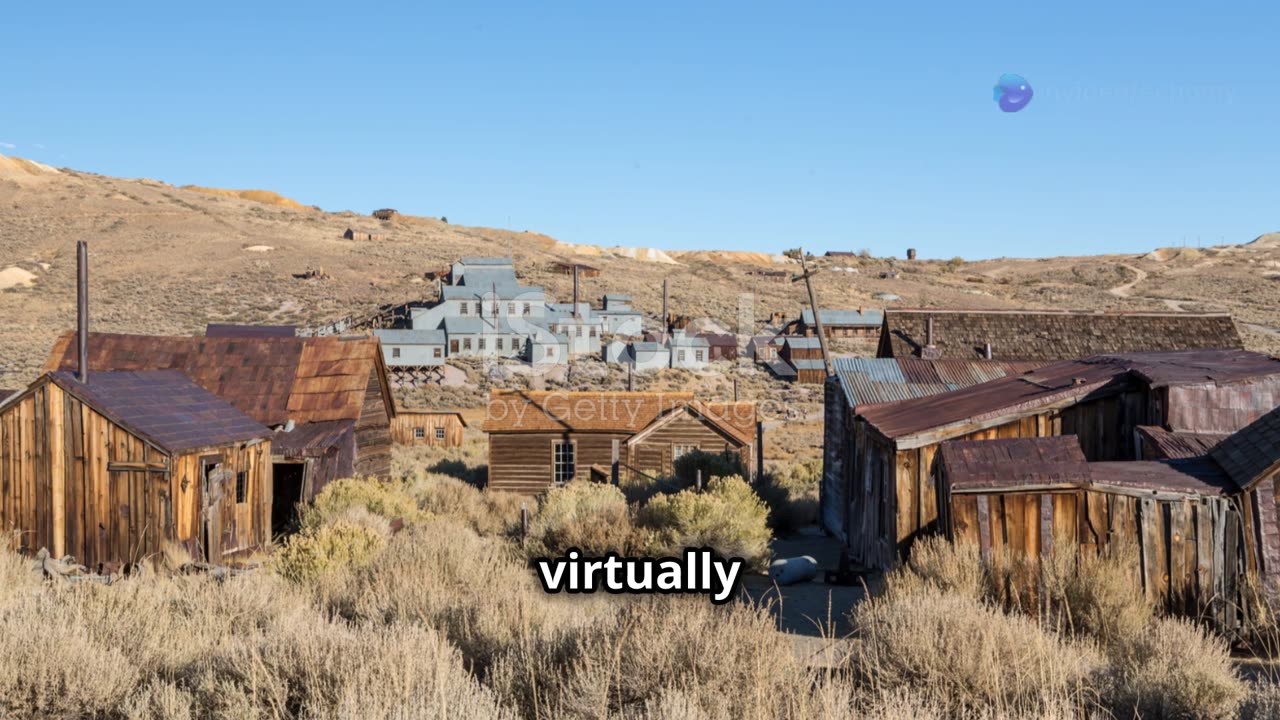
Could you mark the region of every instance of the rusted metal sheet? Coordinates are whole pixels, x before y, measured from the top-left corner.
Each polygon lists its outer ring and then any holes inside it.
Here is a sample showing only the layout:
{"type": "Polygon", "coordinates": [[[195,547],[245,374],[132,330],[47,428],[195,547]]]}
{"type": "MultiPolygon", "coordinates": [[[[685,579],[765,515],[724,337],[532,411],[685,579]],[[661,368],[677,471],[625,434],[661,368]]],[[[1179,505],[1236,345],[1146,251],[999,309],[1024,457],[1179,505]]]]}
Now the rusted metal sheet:
{"type": "Polygon", "coordinates": [[[1094,486],[1125,490],[1220,497],[1234,494],[1238,489],[1220,466],[1210,458],[1199,457],[1152,461],[1098,462],[1089,464],[1090,481],[1094,486]]]}
{"type": "Polygon", "coordinates": [[[1227,472],[1239,487],[1248,489],[1273,476],[1280,465],[1280,406],[1217,445],[1210,454],[1227,472]]]}
{"type": "Polygon", "coordinates": [[[1152,460],[1197,457],[1208,454],[1211,449],[1228,436],[1227,434],[1209,433],[1175,432],[1156,426],[1138,426],[1136,431],[1142,446],[1142,459],[1152,460]]]}
{"type": "Polygon", "coordinates": [[[995,489],[1016,489],[1022,487],[1054,487],[1077,488],[1086,486],[1090,482],[1089,466],[1075,436],[1058,436],[1042,438],[1018,438],[983,440],[949,441],[940,445],[946,487],[953,493],[995,489]]]}

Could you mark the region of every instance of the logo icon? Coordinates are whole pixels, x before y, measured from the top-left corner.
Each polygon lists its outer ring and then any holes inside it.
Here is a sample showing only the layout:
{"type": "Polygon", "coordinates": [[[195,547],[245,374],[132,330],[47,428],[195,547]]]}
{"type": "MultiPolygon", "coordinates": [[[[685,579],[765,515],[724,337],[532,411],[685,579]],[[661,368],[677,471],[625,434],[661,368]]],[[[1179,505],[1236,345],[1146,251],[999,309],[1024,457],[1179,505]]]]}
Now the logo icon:
{"type": "Polygon", "coordinates": [[[1010,113],[1018,112],[1027,106],[1031,100],[1034,93],[1032,88],[1026,79],[1016,74],[1008,73],[1001,75],[994,89],[994,98],[1003,112],[1010,113]]]}

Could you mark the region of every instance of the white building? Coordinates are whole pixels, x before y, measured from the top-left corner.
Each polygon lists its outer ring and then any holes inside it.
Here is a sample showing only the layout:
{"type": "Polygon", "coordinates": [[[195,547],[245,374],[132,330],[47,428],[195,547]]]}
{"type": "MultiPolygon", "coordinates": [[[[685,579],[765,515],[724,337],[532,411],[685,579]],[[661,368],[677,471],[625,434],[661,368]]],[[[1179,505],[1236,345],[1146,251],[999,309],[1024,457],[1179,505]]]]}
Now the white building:
{"type": "Polygon", "coordinates": [[[665,369],[671,366],[671,354],[669,349],[661,343],[645,341],[630,343],[628,362],[633,365],[635,372],[642,372],[665,369]]]}
{"type": "Polygon", "coordinates": [[[686,334],[682,331],[677,331],[668,338],[668,345],[670,352],[670,367],[700,370],[706,368],[709,361],[709,343],[703,338],[686,334]]]}
{"type": "Polygon", "coordinates": [[[631,306],[631,295],[606,294],[602,300],[602,309],[595,313],[602,320],[605,333],[609,335],[640,336],[643,332],[643,314],[631,306]]]}
{"type": "Polygon", "coordinates": [[[406,366],[411,367],[430,366],[443,364],[446,356],[446,333],[442,330],[384,329],[374,330],[374,335],[380,339],[385,361],[388,366],[406,366]]]}

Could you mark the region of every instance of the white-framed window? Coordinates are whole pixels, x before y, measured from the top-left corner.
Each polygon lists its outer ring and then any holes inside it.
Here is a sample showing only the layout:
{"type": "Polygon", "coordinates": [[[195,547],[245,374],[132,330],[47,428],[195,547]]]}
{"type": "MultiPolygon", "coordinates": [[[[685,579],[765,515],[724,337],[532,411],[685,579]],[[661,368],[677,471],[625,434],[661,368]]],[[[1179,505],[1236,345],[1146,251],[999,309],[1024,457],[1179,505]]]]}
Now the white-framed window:
{"type": "Polygon", "coordinates": [[[695,357],[696,361],[701,362],[704,360],[704,350],[695,350],[695,357]]]}
{"type": "Polygon", "coordinates": [[[683,362],[686,360],[685,350],[678,350],[677,357],[678,361],[683,362]]]}
{"type": "Polygon", "coordinates": [[[415,427],[413,431],[414,437],[416,439],[425,439],[425,429],[422,427],[415,427]]]}
{"type": "Polygon", "coordinates": [[[574,478],[576,471],[575,461],[576,447],[573,441],[554,441],[553,446],[553,482],[557,485],[563,485],[574,478]]]}
{"type": "Polygon", "coordinates": [[[486,350],[486,338],[482,337],[478,339],[478,350],[482,351],[486,350]]]}
{"type": "Polygon", "coordinates": [[[508,304],[508,315],[515,315],[517,312],[517,304],[513,302],[508,304]]]}
{"type": "Polygon", "coordinates": [[[439,347],[435,347],[433,350],[433,358],[441,358],[443,355],[443,348],[439,347]]]}
{"type": "Polygon", "coordinates": [[[392,358],[401,358],[401,348],[392,348],[392,358]]]}
{"type": "Polygon", "coordinates": [[[683,456],[699,450],[699,446],[696,444],[674,444],[672,452],[672,459],[675,460],[683,456]]]}
{"type": "Polygon", "coordinates": [[[531,304],[527,303],[522,303],[522,314],[527,316],[531,314],[531,304]]]}
{"type": "Polygon", "coordinates": [[[445,439],[446,433],[445,428],[441,427],[437,427],[435,430],[435,435],[436,439],[442,441],[445,439]]]}
{"type": "Polygon", "coordinates": [[[462,342],[463,342],[463,350],[472,350],[472,343],[470,338],[464,338],[462,342]]]}
{"type": "Polygon", "coordinates": [[[556,357],[556,346],[548,346],[546,353],[547,357],[553,358],[556,357]]]}
{"type": "Polygon", "coordinates": [[[460,305],[460,315],[469,315],[469,302],[461,302],[460,305]]]}
{"type": "Polygon", "coordinates": [[[495,344],[496,350],[500,351],[504,350],[504,339],[500,337],[496,339],[495,344]]]}

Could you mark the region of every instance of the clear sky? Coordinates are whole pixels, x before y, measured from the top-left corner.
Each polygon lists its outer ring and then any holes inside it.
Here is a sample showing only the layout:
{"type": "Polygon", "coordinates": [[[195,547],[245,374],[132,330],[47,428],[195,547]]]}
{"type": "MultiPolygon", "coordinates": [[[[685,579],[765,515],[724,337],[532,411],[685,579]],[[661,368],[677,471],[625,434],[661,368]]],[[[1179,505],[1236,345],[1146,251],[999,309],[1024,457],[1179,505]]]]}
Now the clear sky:
{"type": "Polygon", "coordinates": [[[855,250],[901,255],[909,245],[928,257],[1032,256],[1141,251],[1166,245],[1247,241],[1280,225],[1280,57],[1274,48],[1280,5],[1271,3],[993,2],[647,2],[257,3],[124,2],[11,2],[0,17],[0,152],[104,174],[224,187],[272,189],[323,209],[369,211],[386,206],[460,223],[536,230],[571,242],[685,248],[855,250]],[[1022,113],[1001,113],[991,91],[1002,73],[1020,73],[1036,95],[1022,113]]]}

